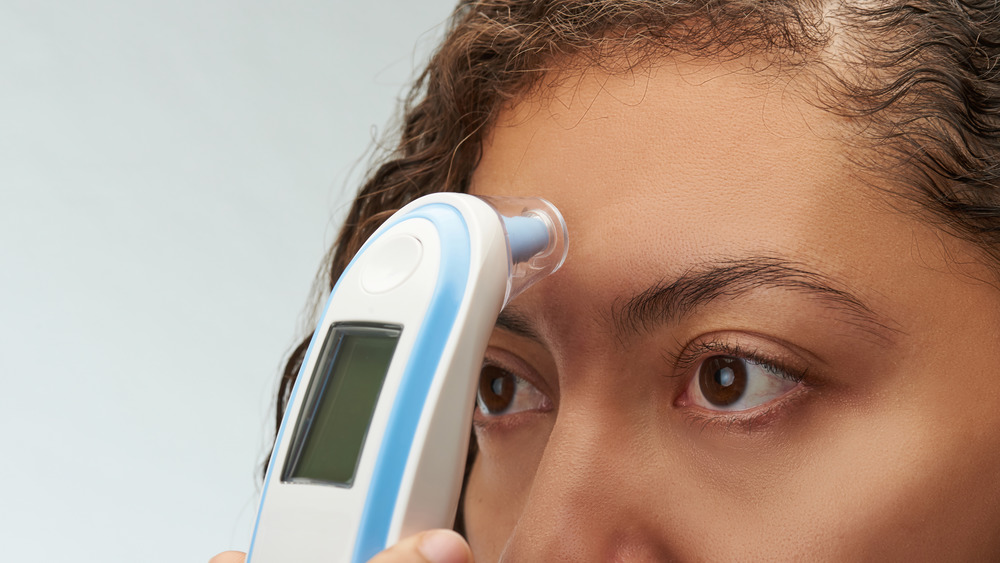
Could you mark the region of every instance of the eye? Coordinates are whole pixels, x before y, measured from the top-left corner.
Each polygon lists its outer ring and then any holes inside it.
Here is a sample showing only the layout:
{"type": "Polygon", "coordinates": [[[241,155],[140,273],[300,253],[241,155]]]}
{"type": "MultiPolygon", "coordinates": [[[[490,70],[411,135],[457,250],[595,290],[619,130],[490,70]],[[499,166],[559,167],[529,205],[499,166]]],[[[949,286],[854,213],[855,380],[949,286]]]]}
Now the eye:
{"type": "Polygon", "coordinates": [[[744,411],[774,400],[794,389],[799,383],[799,378],[789,374],[779,368],[760,361],[728,355],[716,355],[707,358],[698,365],[697,372],[687,386],[687,394],[692,403],[709,410],[722,411],[744,411]]]}
{"type": "Polygon", "coordinates": [[[533,410],[541,410],[547,408],[549,404],[549,399],[532,384],[501,367],[487,362],[483,365],[480,376],[476,403],[481,414],[488,417],[512,414],[533,410]]]}

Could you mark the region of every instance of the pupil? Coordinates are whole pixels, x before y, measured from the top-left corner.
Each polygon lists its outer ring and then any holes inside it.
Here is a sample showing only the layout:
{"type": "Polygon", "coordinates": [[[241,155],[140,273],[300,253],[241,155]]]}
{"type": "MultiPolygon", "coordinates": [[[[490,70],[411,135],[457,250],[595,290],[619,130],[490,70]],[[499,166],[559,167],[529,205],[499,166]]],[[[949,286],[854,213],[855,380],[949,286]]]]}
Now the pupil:
{"type": "Polygon", "coordinates": [[[487,414],[500,414],[510,407],[514,395],[515,385],[515,376],[509,372],[496,366],[487,364],[482,367],[477,398],[480,410],[487,414]]]}
{"type": "Polygon", "coordinates": [[[746,390],[747,380],[746,362],[742,359],[730,356],[714,356],[703,362],[699,369],[699,386],[704,397],[712,404],[716,406],[728,406],[739,400],[746,390]]]}

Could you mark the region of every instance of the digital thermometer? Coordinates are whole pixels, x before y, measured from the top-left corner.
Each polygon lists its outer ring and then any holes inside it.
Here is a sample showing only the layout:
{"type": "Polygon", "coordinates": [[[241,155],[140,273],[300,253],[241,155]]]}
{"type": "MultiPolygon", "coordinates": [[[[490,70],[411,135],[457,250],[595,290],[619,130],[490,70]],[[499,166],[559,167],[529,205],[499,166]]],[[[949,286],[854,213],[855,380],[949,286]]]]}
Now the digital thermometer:
{"type": "Polygon", "coordinates": [[[268,466],[247,562],[364,562],[402,537],[427,529],[452,526],[462,483],[473,408],[484,351],[500,310],[520,291],[559,268],[566,258],[568,238],[565,224],[557,208],[541,199],[479,198],[465,194],[441,193],[424,196],[400,209],[368,239],[337,281],[310,344],[289,400],[268,466]]]}

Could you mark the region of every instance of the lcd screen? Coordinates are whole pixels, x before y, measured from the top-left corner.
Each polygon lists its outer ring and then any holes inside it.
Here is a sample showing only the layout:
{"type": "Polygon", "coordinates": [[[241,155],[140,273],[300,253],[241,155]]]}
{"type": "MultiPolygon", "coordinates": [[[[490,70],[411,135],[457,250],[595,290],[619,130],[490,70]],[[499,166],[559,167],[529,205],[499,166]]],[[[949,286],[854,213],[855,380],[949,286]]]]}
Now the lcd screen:
{"type": "Polygon", "coordinates": [[[284,470],[283,481],[295,482],[324,483],[349,487],[353,483],[367,433],[402,327],[341,324],[332,325],[323,345],[296,428],[289,457],[284,470]]]}

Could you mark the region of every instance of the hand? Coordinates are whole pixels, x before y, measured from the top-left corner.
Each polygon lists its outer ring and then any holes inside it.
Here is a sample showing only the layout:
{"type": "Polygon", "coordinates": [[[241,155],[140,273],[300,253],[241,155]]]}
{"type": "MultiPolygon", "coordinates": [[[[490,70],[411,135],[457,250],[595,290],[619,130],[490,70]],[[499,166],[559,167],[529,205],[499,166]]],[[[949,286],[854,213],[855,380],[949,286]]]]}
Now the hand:
{"type": "MultiPolygon", "coordinates": [[[[414,535],[404,539],[375,556],[369,563],[474,563],[471,550],[465,540],[458,534],[451,530],[431,530],[414,535]]],[[[221,563],[239,563],[223,561],[221,563]]]]}
{"type": "MultiPolygon", "coordinates": [[[[473,563],[473,558],[469,546],[460,535],[450,530],[432,530],[414,535],[404,539],[375,556],[369,563],[473,563]]],[[[230,551],[216,555],[208,563],[245,563],[245,553],[230,551]]]]}

